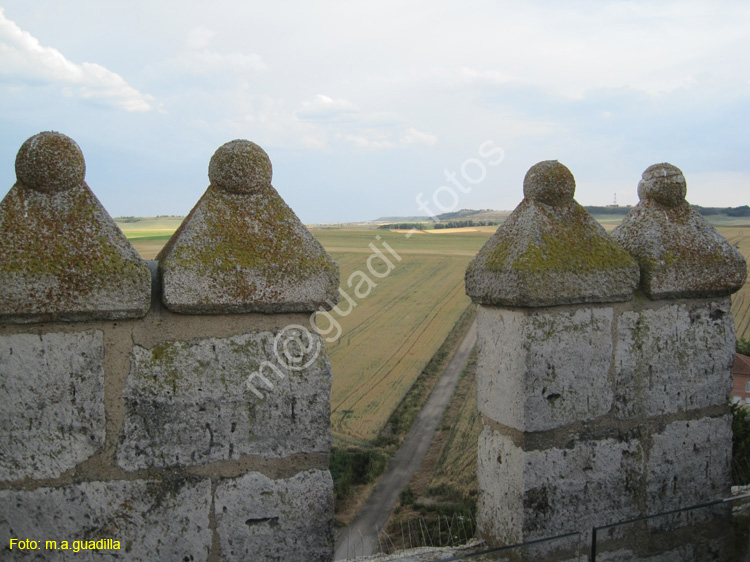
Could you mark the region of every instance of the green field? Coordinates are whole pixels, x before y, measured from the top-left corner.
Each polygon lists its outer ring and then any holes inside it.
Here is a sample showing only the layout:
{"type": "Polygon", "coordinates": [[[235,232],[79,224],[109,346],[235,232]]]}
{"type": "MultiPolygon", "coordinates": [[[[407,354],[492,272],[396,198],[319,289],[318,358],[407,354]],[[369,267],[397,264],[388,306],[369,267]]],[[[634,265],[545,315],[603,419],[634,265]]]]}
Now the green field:
{"type": "Polygon", "coordinates": [[[134,222],[125,222],[115,218],[115,220],[122,231],[135,247],[138,251],[143,259],[154,259],[157,254],[175,231],[181,224],[183,217],[160,217],[158,218],[140,218],[134,222]]]}

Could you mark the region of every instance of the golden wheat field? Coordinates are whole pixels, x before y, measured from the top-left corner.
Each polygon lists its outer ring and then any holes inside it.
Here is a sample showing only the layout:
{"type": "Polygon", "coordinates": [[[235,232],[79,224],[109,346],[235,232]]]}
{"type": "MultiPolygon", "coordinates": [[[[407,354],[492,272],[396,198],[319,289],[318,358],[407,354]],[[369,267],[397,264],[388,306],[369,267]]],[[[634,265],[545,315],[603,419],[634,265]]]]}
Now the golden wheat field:
{"type": "MultiPolygon", "coordinates": [[[[746,280],[743,288],[732,296],[732,311],[735,321],[738,338],[743,338],[750,339],[750,281],[746,280]]],[[[735,227],[718,227],[717,229],[732,245],[736,246],[745,257],[750,260],[750,226],[739,226],[735,227]]]]}
{"type": "MultiPolygon", "coordinates": [[[[406,233],[372,229],[344,229],[316,230],[312,232],[339,264],[341,269],[341,287],[352,300],[342,297],[337,311],[319,319],[320,330],[329,331],[327,349],[334,373],[331,403],[333,433],[338,443],[370,441],[378,436],[391,414],[445,338],[470,301],[464,294],[463,274],[471,258],[491,235],[496,228],[484,228],[461,232],[441,231],[439,235],[418,233],[407,238],[406,233]],[[371,258],[375,253],[374,247],[393,265],[388,265],[380,258],[371,258]],[[372,281],[372,286],[360,275],[351,276],[359,270],[372,281]],[[368,268],[368,260],[379,276],[372,274],[368,268]],[[402,259],[397,259],[388,247],[402,259]]],[[[168,224],[156,221],[121,225],[144,258],[152,259],[180,221],[170,220],[168,224]]],[[[742,290],[732,297],[732,307],[739,337],[750,338],[750,285],[746,283],[742,290]]],[[[750,227],[733,224],[716,225],[721,233],[746,256],[750,256],[750,227]]]]}
{"type": "MultiPolygon", "coordinates": [[[[445,236],[437,246],[422,236],[418,242],[407,241],[402,233],[368,231],[368,235],[355,234],[346,243],[345,251],[337,251],[336,242],[344,243],[346,232],[320,237],[341,267],[341,287],[353,300],[341,297],[338,311],[332,311],[333,318],[340,325],[341,337],[326,346],[334,372],[331,402],[331,419],[334,436],[339,442],[371,441],[377,437],[393,412],[427,363],[442,343],[470,302],[464,291],[463,274],[472,256],[489,236],[487,232],[467,239],[466,235],[445,236]],[[379,279],[370,274],[366,261],[374,253],[370,244],[382,250],[384,243],[389,245],[402,261],[385,251],[393,266],[386,277],[379,279]],[[377,284],[366,297],[357,298],[349,283],[350,278],[359,279],[358,270],[366,274],[377,284]]],[[[321,318],[320,328],[327,331],[331,323],[330,318],[321,318]]],[[[382,267],[377,273],[383,274],[387,267],[382,267]]]]}

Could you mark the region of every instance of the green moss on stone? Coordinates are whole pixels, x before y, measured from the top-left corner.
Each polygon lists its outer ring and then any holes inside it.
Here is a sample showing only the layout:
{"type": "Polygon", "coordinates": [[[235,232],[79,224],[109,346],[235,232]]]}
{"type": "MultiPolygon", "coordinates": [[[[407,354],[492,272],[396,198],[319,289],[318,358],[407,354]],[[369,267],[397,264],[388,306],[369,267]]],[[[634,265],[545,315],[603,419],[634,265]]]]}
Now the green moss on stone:
{"type": "Polygon", "coordinates": [[[487,258],[486,265],[487,269],[495,272],[509,269],[521,272],[539,273],[545,271],[588,272],[632,266],[632,260],[628,254],[599,230],[592,219],[580,205],[575,203],[565,208],[565,217],[560,217],[560,211],[547,209],[541,205],[534,205],[547,219],[539,227],[534,240],[519,240],[516,235],[503,239],[491,252],[487,258]]]}
{"type": "Polygon", "coordinates": [[[256,288],[254,282],[246,276],[248,271],[267,279],[269,285],[284,283],[299,283],[319,274],[337,276],[337,267],[325,251],[304,228],[292,211],[274,189],[270,188],[259,194],[245,195],[230,194],[211,186],[190,219],[200,225],[191,235],[189,244],[176,239],[166,257],[169,267],[175,270],[188,269],[201,271],[203,275],[221,280],[221,290],[229,297],[247,302],[252,299],[256,288]]]}
{"type": "Polygon", "coordinates": [[[35,295],[40,299],[46,299],[45,307],[63,307],[78,302],[105,286],[119,287],[127,279],[137,279],[144,275],[145,268],[125,239],[117,237],[116,225],[105,224],[108,218],[96,199],[85,184],[57,194],[41,194],[17,183],[0,205],[0,237],[3,241],[0,251],[0,269],[3,273],[21,275],[33,286],[35,281],[56,278],[53,290],[44,295],[35,295]],[[102,233],[111,226],[111,236],[102,233]],[[134,259],[125,259],[129,252],[134,259]]]}

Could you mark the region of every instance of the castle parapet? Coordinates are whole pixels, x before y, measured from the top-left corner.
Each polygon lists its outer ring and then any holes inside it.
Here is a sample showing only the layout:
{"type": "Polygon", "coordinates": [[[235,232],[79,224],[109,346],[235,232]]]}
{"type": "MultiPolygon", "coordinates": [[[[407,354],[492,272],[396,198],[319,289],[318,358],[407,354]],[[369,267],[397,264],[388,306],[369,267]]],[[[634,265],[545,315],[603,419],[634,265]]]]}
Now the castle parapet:
{"type": "Polygon", "coordinates": [[[34,539],[45,559],[68,559],[74,549],[93,549],[123,560],[275,560],[327,562],[333,558],[333,483],[329,472],[331,371],[322,338],[310,329],[310,315],[321,303],[336,301],[339,269],[270,184],[270,160],[262,149],[249,141],[232,141],[218,150],[208,168],[211,185],[156,261],[144,263],[84,182],[84,158],[74,141],[57,133],[42,133],[23,144],[16,162],[18,181],[0,204],[0,388],[5,400],[0,412],[0,559],[27,560],[19,541],[34,539]]]}
{"type": "MultiPolygon", "coordinates": [[[[666,163],[648,168],[638,189],[642,199],[610,237],[574,200],[574,178],[561,163],[549,161],[532,166],[524,181],[524,200],[467,267],[466,291],[479,306],[478,327],[477,405],[484,423],[478,446],[478,526],[482,537],[492,544],[511,544],[580,531],[725,498],[730,494],[732,437],[728,400],[735,338],[729,295],[744,283],[745,259],[686,204],[684,176],[666,163]]],[[[682,530],[690,560],[728,559],[730,546],[722,538],[727,521],[708,518],[682,530]]],[[[669,543],[651,540],[645,527],[637,540],[603,540],[596,549],[620,559],[651,560],[668,554],[669,543]]],[[[534,560],[574,560],[574,546],[538,547],[534,560]]]]}

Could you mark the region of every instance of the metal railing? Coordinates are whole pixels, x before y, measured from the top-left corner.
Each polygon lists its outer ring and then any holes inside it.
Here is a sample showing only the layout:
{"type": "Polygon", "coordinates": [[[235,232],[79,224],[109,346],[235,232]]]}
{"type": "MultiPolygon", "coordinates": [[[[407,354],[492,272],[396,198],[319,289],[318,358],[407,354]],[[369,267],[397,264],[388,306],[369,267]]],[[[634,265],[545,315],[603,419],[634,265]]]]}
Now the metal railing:
{"type": "MultiPolygon", "coordinates": [[[[592,528],[590,549],[585,548],[583,539],[586,532],[582,531],[571,532],[551,537],[542,538],[520,543],[457,555],[437,560],[436,562],[460,562],[490,556],[494,559],[494,555],[512,554],[519,555],[535,547],[549,546],[548,552],[544,557],[548,559],[549,553],[555,544],[559,545],[566,544],[567,559],[587,560],[591,562],[596,562],[598,547],[598,541],[604,531],[645,523],[662,518],[703,510],[750,498],[750,494],[736,496],[717,500],[631,519],[592,528]]],[[[680,529],[688,528],[696,523],[682,524],[671,530],[658,529],[652,534],[675,532],[680,529]]],[[[750,560],[750,551],[745,550],[737,560],[750,560]]],[[[746,531],[750,541],[750,527],[746,531]]],[[[733,532],[728,527],[726,532],[733,532]]]]}

